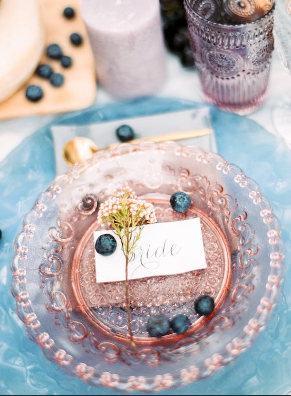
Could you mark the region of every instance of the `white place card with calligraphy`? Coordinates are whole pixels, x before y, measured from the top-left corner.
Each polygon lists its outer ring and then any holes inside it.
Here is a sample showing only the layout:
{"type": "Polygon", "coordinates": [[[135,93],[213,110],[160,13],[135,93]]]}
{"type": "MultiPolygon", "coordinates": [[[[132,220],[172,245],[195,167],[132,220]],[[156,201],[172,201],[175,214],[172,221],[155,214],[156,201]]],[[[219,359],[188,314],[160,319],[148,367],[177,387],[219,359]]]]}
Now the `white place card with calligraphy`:
{"type": "MultiPolygon", "coordinates": [[[[196,218],[190,220],[162,223],[145,226],[133,258],[129,265],[129,279],[134,280],[153,277],[176,275],[194,271],[206,269],[207,265],[204,248],[200,219],[196,218]]],[[[108,257],[102,256],[95,251],[96,263],[96,275],[97,283],[108,283],[125,281],[126,277],[126,268],[125,257],[122,250],[121,242],[117,235],[112,231],[98,231],[94,233],[95,244],[100,235],[105,234],[110,234],[115,237],[118,245],[114,254],[108,257]]]]}

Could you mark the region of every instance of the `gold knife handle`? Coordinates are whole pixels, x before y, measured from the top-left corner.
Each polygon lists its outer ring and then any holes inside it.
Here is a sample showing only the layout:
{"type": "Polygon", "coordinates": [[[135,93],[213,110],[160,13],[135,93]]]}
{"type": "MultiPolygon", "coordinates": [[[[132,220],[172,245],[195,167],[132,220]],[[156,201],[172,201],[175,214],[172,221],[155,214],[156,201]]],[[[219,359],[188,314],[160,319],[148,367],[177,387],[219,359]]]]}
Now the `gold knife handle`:
{"type": "MultiPolygon", "coordinates": [[[[161,143],[171,141],[176,141],[189,139],[201,137],[206,136],[211,134],[213,132],[209,129],[203,129],[199,130],[195,130],[179,132],[172,133],[164,135],[150,137],[137,139],[133,140],[127,143],[134,144],[139,144],[144,142],[151,141],[157,143],[161,143]]],[[[119,146],[120,144],[121,143],[116,143],[109,146],[108,149],[113,149],[119,146]]]]}

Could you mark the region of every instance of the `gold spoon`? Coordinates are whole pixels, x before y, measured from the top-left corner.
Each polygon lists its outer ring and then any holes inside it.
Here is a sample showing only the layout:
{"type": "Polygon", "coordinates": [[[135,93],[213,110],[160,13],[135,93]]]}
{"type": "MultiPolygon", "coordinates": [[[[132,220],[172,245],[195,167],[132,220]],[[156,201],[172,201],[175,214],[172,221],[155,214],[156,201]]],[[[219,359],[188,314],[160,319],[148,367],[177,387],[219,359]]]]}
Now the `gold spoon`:
{"type": "MultiPolygon", "coordinates": [[[[100,150],[91,139],[83,137],[77,137],[65,144],[63,151],[63,157],[65,161],[68,166],[72,166],[78,163],[83,162],[89,159],[96,153],[100,150]]],[[[127,143],[133,144],[137,144],[148,141],[159,143],[170,141],[174,141],[183,140],[205,136],[210,135],[212,131],[209,129],[203,129],[199,130],[195,130],[173,133],[165,135],[138,139],[133,140],[127,143]]],[[[115,143],[102,150],[113,149],[119,146],[121,143],[115,143]]]]}

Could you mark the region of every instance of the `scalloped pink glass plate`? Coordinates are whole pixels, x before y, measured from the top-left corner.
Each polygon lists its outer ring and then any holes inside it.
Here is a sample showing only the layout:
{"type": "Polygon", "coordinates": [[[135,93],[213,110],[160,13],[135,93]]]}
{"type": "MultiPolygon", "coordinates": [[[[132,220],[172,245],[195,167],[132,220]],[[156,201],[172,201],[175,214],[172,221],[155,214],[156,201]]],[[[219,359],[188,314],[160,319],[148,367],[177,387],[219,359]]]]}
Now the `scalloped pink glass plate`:
{"type": "MultiPolygon", "coordinates": [[[[162,342],[148,338],[146,327],[151,314],[166,314],[170,319],[179,313],[183,313],[191,319],[192,325],[188,335],[204,325],[205,319],[198,317],[195,312],[193,303],[200,295],[210,295],[216,300],[216,310],[218,310],[231,287],[231,256],[228,242],[223,233],[212,219],[193,205],[186,214],[178,214],[172,210],[168,199],[157,198],[158,193],[152,200],[148,195],[144,198],[149,202],[154,204],[158,222],[178,221],[200,217],[202,224],[202,229],[208,269],[180,275],[145,279],[132,281],[130,286],[132,311],[133,329],[136,344],[141,347],[147,344],[152,346],[171,341],[176,342],[178,338],[173,334],[164,338],[162,342]]],[[[75,296],[77,304],[74,308],[79,310],[90,319],[96,325],[109,334],[111,333],[114,340],[118,336],[129,343],[125,298],[124,283],[97,284],[95,270],[94,233],[98,228],[98,222],[93,212],[91,219],[83,223],[84,229],[78,222],[78,231],[74,229],[74,235],[79,234],[78,242],[73,238],[66,248],[62,258],[68,262],[72,262],[72,266],[67,269],[68,279],[71,273],[71,281],[66,286],[66,294],[75,296]]],[[[94,208],[98,205],[93,202],[97,199],[93,196],[85,200],[88,205],[91,201],[94,208]]],[[[143,186],[143,190],[147,190],[147,186],[143,186]]],[[[85,209],[83,213],[89,212],[85,209]]]]}
{"type": "Polygon", "coordinates": [[[158,391],[205,378],[220,368],[230,363],[254,342],[259,332],[264,329],[279,296],[283,273],[284,246],[281,237],[280,225],[268,201],[261,193],[256,183],[246,177],[238,167],[229,164],[220,156],[207,153],[196,147],[183,147],[174,143],[157,144],[145,143],[139,145],[123,145],[114,150],[100,152],[85,164],[78,165],[67,174],[55,180],[46,192],[40,196],[34,208],[24,221],[22,231],[15,243],[16,254],[12,264],[13,279],[12,291],[17,303],[17,313],[26,325],[29,337],[40,345],[46,358],[59,364],[68,374],[77,376],[92,385],[103,385],[122,391],[158,391]],[[128,340],[122,284],[100,285],[95,284],[92,233],[96,228],[97,206],[116,190],[129,185],[142,197],[156,204],[159,222],[200,216],[208,265],[208,271],[199,271],[192,274],[132,282],[131,292],[134,332],[138,348],[133,351],[128,340]],[[159,341],[148,338],[145,328],[149,315],[163,311],[170,316],[183,312],[191,317],[193,325],[183,338],[172,334],[159,341]],[[206,320],[196,317],[193,307],[194,298],[203,293],[213,294],[217,303],[215,314],[206,320]],[[174,214],[169,205],[169,196],[178,190],[186,192],[192,198],[192,208],[186,216],[174,214]]]}

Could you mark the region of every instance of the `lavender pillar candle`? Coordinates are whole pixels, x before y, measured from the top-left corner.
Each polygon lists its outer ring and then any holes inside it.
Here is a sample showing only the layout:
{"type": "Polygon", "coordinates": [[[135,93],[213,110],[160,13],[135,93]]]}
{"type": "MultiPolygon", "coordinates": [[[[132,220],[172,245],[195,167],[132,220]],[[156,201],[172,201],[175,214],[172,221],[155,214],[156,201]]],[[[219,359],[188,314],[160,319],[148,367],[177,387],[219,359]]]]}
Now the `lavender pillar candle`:
{"type": "Polygon", "coordinates": [[[128,99],[152,94],[160,88],[165,78],[165,54],[161,24],[160,7],[159,0],[82,0],[81,8],[83,17],[87,26],[95,57],[97,74],[98,79],[102,86],[112,95],[120,99],[128,99]]]}

